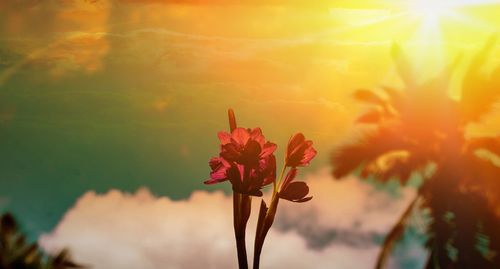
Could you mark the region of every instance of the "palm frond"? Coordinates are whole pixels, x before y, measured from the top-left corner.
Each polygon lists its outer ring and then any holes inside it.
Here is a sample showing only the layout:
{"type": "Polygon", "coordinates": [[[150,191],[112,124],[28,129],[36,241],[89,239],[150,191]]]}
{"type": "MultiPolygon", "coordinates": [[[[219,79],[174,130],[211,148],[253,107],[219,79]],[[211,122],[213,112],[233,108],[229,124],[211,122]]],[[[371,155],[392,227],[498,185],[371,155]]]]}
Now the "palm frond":
{"type": "Polygon", "coordinates": [[[486,197],[490,204],[491,211],[500,218],[500,167],[485,159],[479,158],[472,153],[467,156],[468,173],[467,182],[464,182],[468,188],[467,190],[481,193],[485,197],[486,197]]]}
{"type": "Polygon", "coordinates": [[[400,46],[394,43],[391,49],[391,55],[396,65],[397,71],[400,77],[404,83],[406,87],[411,89],[416,87],[416,80],[415,78],[413,69],[409,63],[400,46]]]}
{"type": "Polygon", "coordinates": [[[380,156],[392,151],[403,150],[407,149],[407,145],[402,138],[403,137],[394,130],[382,128],[364,136],[363,138],[353,143],[341,146],[335,150],[331,157],[331,160],[334,168],[333,173],[336,178],[341,178],[352,172],[360,166],[369,164],[380,156]]]}
{"type": "Polygon", "coordinates": [[[386,106],[386,100],[385,100],[380,96],[376,93],[371,90],[365,89],[359,89],[354,92],[353,97],[357,100],[368,104],[377,105],[382,107],[386,106]]]}
{"type": "Polygon", "coordinates": [[[484,267],[487,268],[500,268],[500,228],[499,230],[500,224],[500,216],[493,214],[488,214],[483,220],[482,227],[489,240],[490,258],[492,266],[490,267],[484,267]]]}
{"type": "Polygon", "coordinates": [[[9,213],[5,213],[0,218],[0,268],[23,269],[59,269],[82,268],[86,267],[73,262],[68,251],[64,250],[62,251],[54,257],[49,257],[43,254],[39,248],[38,244],[34,243],[29,244],[27,243],[24,235],[19,231],[19,227],[13,215],[9,213]]]}
{"type": "Polygon", "coordinates": [[[451,78],[456,68],[463,58],[462,54],[458,54],[453,61],[443,68],[442,72],[439,72],[437,76],[431,79],[424,83],[421,87],[433,93],[444,97],[449,98],[448,94],[448,90],[450,82],[451,82],[451,78]]]}
{"type": "Polygon", "coordinates": [[[376,124],[380,123],[383,118],[383,114],[380,110],[376,109],[371,109],[360,116],[356,119],[356,123],[363,124],[376,124]]]}
{"type": "Polygon", "coordinates": [[[483,216],[487,215],[488,207],[487,202],[483,199],[482,195],[472,192],[468,192],[466,193],[461,193],[453,203],[450,203],[451,207],[450,211],[453,212],[453,225],[456,231],[453,237],[453,246],[458,252],[456,260],[456,268],[487,268],[488,261],[479,251],[477,248],[477,239],[479,223],[483,216]]]}
{"type": "Polygon", "coordinates": [[[382,86],[381,88],[386,95],[387,95],[388,99],[387,103],[390,104],[390,108],[391,108],[397,111],[401,111],[404,107],[404,98],[405,96],[402,91],[392,87],[386,86],[382,86]]]}
{"type": "Polygon", "coordinates": [[[64,249],[58,253],[54,258],[53,257],[49,263],[50,265],[53,269],[61,269],[82,268],[86,268],[85,266],[78,264],[72,260],[70,252],[66,249],[64,249]]]}
{"type": "Polygon", "coordinates": [[[482,73],[482,69],[486,63],[491,52],[496,42],[496,35],[488,41],[482,49],[471,62],[463,81],[462,96],[461,105],[464,119],[467,121],[476,121],[480,120],[482,116],[490,111],[500,98],[500,78],[497,77],[500,73],[500,67],[497,67],[491,76],[488,76],[482,73]]]}
{"type": "Polygon", "coordinates": [[[497,137],[483,137],[475,138],[471,139],[468,141],[466,146],[468,151],[473,152],[477,150],[482,149],[486,150],[500,157],[500,136],[495,136],[497,137]]]}
{"type": "Polygon", "coordinates": [[[450,204],[457,196],[457,184],[453,184],[449,179],[455,179],[453,172],[448,166],[440,166],[431,178],[427,180],[419,191],[423,198],[422,207],[430,210],[430,222],[427,233],[428,237],[426,246],[432,253],[430,260],[429,268],[453,268],[454,261],[449,254],[449,249],[453,241],[454,230],[453,225],[447,215],[450,211],[450,204]]]}
{"type": "Polygon", "coordinates": [[[424,155],[420,154],[416,151],[412,149],[411,153],[404,157],[392,159],[387,166],[383,168],[377,168],[371,172],[376,178],[383,182],[385,182],[393,178],[397,178],[402,185],[406,184],[413,172],[422,171],[431,161],[424,155]]]}

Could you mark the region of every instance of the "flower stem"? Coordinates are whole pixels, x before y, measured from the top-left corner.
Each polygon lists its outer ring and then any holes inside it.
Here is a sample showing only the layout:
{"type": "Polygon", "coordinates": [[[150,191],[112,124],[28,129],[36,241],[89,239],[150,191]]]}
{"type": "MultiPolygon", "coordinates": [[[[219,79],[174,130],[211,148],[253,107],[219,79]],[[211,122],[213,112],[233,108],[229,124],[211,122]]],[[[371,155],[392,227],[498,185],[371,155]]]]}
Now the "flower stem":
{"type": "MultiPolygon", "coordinates": [[[[251,198],[249,195],[233,192],[233,220],[236,243],[237,249],[238,261],[239,269],[248,269],[248,265],[246,247],[246,228],[247,224],[251,211],[251,198]]],[[[232,132],[237,128],[237,124],[234,112],[231,108],[228,111],[228,115],[230,130],[232,132]]]]}
{"type": "Polygon", "coordinates": [[[248,265],[246,247],[246,238],[245,240],[246,228],[247,222],[250,215],[251,207],[251,197],[247,195],[233,192],[233,206],[234,228],[237,249],[239,269],[248,269],[248,265]]]}
{"type": "Polygon", "coordinates": [[[280,176],[277,182],[276,178],[273,182],[273,193],[271,203],[269,208],[267,207],[265,202],[262,200],[260,209],[259,214],[256,233],[255,238],[254,248],[254,252],[253,269],[259,269],[260,265],[260,258],[264,242],[268,232],[271,227],[274,220],[277,209],[279,199],[278,194],[279,185],[280,186],[286,171],[286,162],[283,166],[280,176]]]}
{"type": "Polygon", "coordinates": [[[274,184],[273,199],[274,197],[278,191],[279,186],[280,186],[284,176],[287,167],[284,165],[281,172],[280,176],[278,180],[278,182],[277,184],[275,179],[274,184]]]}
{"type": "Polygon", "coordinates": [[[266,203],[262,200],[258,219],[256,235],[255,239],[254,252],[253,269],[259,269],[260,263],[260,257],[266,236],[273,223],[276,213],[279,200],[279,196],[274,196],[268,209],[266,203]]]}

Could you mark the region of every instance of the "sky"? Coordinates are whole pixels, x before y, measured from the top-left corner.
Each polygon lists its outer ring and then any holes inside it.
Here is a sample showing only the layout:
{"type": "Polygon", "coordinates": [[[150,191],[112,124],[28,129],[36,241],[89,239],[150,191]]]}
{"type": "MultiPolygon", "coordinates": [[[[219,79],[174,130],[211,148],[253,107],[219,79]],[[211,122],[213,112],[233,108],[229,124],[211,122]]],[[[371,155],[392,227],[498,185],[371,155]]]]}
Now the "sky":
{"type": "MultiPolygon", "coordinates": [[[[48,249],[70,243],[74,230],[94,207],[103,208],[102,215],[111,215],[109,222],[123,220],[106,210],[109,200],[123,199],[134,209],[137,202],[148,210],[194,211],[202,210],[201,201],[214,199],[222,204],[226,196],[216,191],[229,190],[229,186],[206,186],[202,184],[209,174],[208,159],[218,153],[217,131],[228,129],[226,114],[228,108],[234,108],[240,126],[261,127],[267,139],[278,143],[278,160],[290,136],[298,130],[314,141],[319,156],[301,175],[306,178],[318,178],[317,190],[338,184],[317,174],[329,168],[329,156],[333,147],[350,139],[357,131],[352,120],[364,110],[352,99],[352,92],[359,88],[374,88],[384,85],[401,85],[390,56],[391,46],[396,43],[402,47],[424,80],[460,54],[464,54],[464,63],[458,69],[456,82],[449,92],[455,98],[461,98],[456,88],[468,60],[499,28],[500,2],[493,0],[424,1],[412,0],[309,1],[301,0],[284,1],[174,0],[8,0],[0,2],[0,209],[14,211],[32,238],[43,237],[48,249]]],[[[294,229],[276,228],[276,236],[290,237],[309,249],[307,235],[301,234],[298,223],[294,229]]],[[[476,127],[474,131],[496,133],[500,131],[497,118],[492,117],[476,127]]],[[[373,192],[390,193],[395,204],[404,203],[404,191],[387,188],[373,192]]],[[[355,204],[348,213],[362,215],[373,211],[369,207],[360,212],[362,202],[353,198],[355,204]]],[[[349,191],[353,197],[363,194],[368,186],[355,184],[349,191]]],[[[498,44],[489,61],[492,66],[500,63],[498,44]]],[[[76,257],[101,260],[93,254],[82,251],[76,257]]],[[[155,269],[155,258],[139,256],[138,261],[148,260],[155,269]]],[[[131,214],[129,218],[143,218],[152,222],[155,218],[131,214]]],[[[99,232],[105,225],[90,226],[89,231],[99,232]]],[[[216,212],[221,222],[228,219],[224,212],[216,212]]],[[[341,248],[346,246],[327,243],[326,247],[341,248]]],[[[383,213],[396,217],[398,209],[383,213]]],[[[365,254],[373,259],[373,251],[368,248],[365,254]]],[[[315,261],[319,254],[313,251],[310,257],[315,261]]],[[[326,203],[336,208],[334,198],[326,203]]],[[[338,268],[359,268],[354,264],[338,268]]],[[[372,233],[382,235],[387,228],[372,233]]],[[[136,254],[145,250],[128,249],[136,254]]]]}

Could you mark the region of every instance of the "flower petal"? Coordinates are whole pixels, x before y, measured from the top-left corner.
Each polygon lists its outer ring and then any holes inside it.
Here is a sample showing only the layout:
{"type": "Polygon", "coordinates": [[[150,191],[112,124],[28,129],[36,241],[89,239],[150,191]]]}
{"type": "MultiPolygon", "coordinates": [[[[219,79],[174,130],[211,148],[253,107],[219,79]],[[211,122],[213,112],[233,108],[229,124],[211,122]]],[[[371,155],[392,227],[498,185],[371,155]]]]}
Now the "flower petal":
{"type": "Polygon", "coordinates": [[[301,161],[301,163],[303,166],[307,166],[312,159],[316,156],[317,152],[312,146],[312,141],[305,141],[309,143],[306,144],[309,144],[308,148],[305,150],[304,155],[301,161]]]}
{"type": "Polygon", "coordinates": [[[277,148],[277,145],[273,143],[269,142],[268,142],[264,144],[260,155],[263,159],[264,158],[274,153],[274,152],[277,148]]]}
{"type": "Polygon", "coordinates": [[[310,196],[308,197],[306,197],[298,200],[292,201],[298,203],[303,203],[309,201],[314,197],[310,196]]]}
{"type": "Polygon", "coordinates": [[[305,200],[311,200],[306,198],[306,196],[309,192],[309,188],[305,182],[290,182],[284,190],[279,193],[280,197],[280,198],[288,200],[294,202],[301,202],[305,200]]]}
{"type": "Polygon", "coordinates": [[[265,141],[265,137],[263,136],[262,131],[260,128],[254,128],[254,129],[250,131],[250,139],[257,141],[261,146],[264,146],[265,141]]]}
{"type": "Polygon", "coordinates": [[[316,154],[316,150],[312,146],[313,142],[310,140],[306,140],[303,134],[297,132],[290,140],[288,144],[286,158],[286,166],[290,167],[305,166],[309,165],[309,162],[314,158],[316,154]]]}
{"type": "Polygon", "coordinates": [[[210,159],[209,164],[212,170],[210,174],[210,179],[205,181],[204,183],[207,184],[213,184],[225,181],[228,179],[227,176],[227,169],[229,168],[229,164],[223,159],[219,157],[214,157],[210,159]]]}
{"type": "Polygon", "coordinates": [[[227,170],[225,167],[221,167],[216,170],[212,171],[210,174],[210,178],[218,182],[222,182],[227,180],[227,173],[226,175],[227,170]]]}
{"type": "Polygon", "coordinates": [[[288,155],[292,154],[294,150],[298,150],[297,149],[305,140],[305,136],[301,133],[295,133],[290,139],[287,146],[287,155],[288,155]]]}
{"type": "Polygon", "coordinates": [[[276,159],[274,155],[269,155],[266,158],[261,160],[259,166],[260,164],[260,169],[262,172],[261,176],[264,178],[262,185],[263,186],[270,184],[276,180],[276,159]]]}
{"type": "Polygon", "coordinates": [[[243,166],[232,163],[230,168],[228,168],[227,173],[227,177],[228,179],[231,183],[234,190],[241,190],[243,189],[242,182],[242,177],[241,177],[243,170],[243,166]]]}
{"type": "Polygon", "coordinates": [[[220,155],[223,158],[228,161],[235,161],[239,159],[241,155],[236,145],[232,143],[228,143],[230,144],[223,145],[222,148],[220,155]]]}
{"type": "Polygon", "coordinates": [[[290,169],[285,178],[282,184],[281,189],[281,190],[285,190],[290,183],[295,179],[298,170],[295,168],[291,168],[293,169],[290,169]]]}
{"type": "Polygon", "coordinates": [[[238,163],[248,165],[253,168],[254,167],[258,166],[261,152],[261,147],[258,142],[257,142],[253,140],[249,140],[239,158],[238,159],[238,163]]]}
{"type": "Polygon", "coordinates": [[[209,185],[220,183],[225,181],[228,179],[220,180],[211,178],[211,179],[206,180],[205,179],[204,184],[209,185]]]}
{"type": "Polygon", "coordinates": [[[218,133],[218,137],[221,143],[221,145],[225,145],[231,142],[231,134],[227,132],[222,131],[218,133]]]}
{"type": "Polygon", "coordinates": [[[243,145],[244,147],[250,138],[250,134],[247,129],[241,128],[237,128],[232,132],[231,139],[232,137],[231,141],[236,144],[243,147],[243,145]]]}

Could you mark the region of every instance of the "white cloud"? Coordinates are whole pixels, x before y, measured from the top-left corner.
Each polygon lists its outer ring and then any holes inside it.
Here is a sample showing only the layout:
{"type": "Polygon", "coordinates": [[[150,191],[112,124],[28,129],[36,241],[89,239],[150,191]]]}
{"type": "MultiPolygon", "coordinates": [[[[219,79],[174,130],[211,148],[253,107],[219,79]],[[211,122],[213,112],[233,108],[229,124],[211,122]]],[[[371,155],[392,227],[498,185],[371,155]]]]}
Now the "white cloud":
{"type": "MultiPolygon", "coordinates": [[[[133,195],[114,190],[105,194],[87,193],[80,198],[74,207],[70,209],[52,233],[41,236],[40,243],[45,250],[52,252],[66,246],[71,249],[76,260],[91,265],[94,269],[221,268],[237,268],[232,227],[232,199],[220,192],[209,193],[202,191],[195,191],[188,200],[173,201],[165,197],[155,197],[146,189],[140,189],[133,195]]],[[[310,230],[323,231],[350,231],[356,234],[385,233],[413,193],[405,190],[401,199],[395,199],[386,194],[375,191],[373,187],[353,179],[334,181],[325,171],[307,177],[315,199],[305,204],[294,204],[284,200],[280,204],[278,219],[266,240],[261,262],[262,268],[330,268],[355,269],[372,268],[378,252],[378,246],[372,242],[361,245],[353,245],[332,237],[322,248],[311,248],[310,230]]],[[[251,257],[256,218],[252,218],[247,229],[249,257],[251,257]]],[[[257,214],[259,200],[254,198],[253,217],[257,214]]]]}
{"type": "Polygon", "coordinates": [[[288,203],[283,203],[285,208],[281,212],[284,219],[288,222],[295,223],[294,226],[312,229],[312,228],[324,230],[353,230],[362,233],[374,233],[383,234],[387,233],[389,228],[395,223],[396,217],[402,213],[416,193],[411,189],[402,189],[400,193],[396,194],[391,194],[376,189],[371,185],[352,177],[347,178],[340,180],[334,180],[330,175],[328,170],[324,169],[315,174],[310,175],[306,177],[311,189],[311,193],[314,197],[313,202],[298,206],[288,203]],[[310,216],[305,219],[304,216],[310,216]]]}

